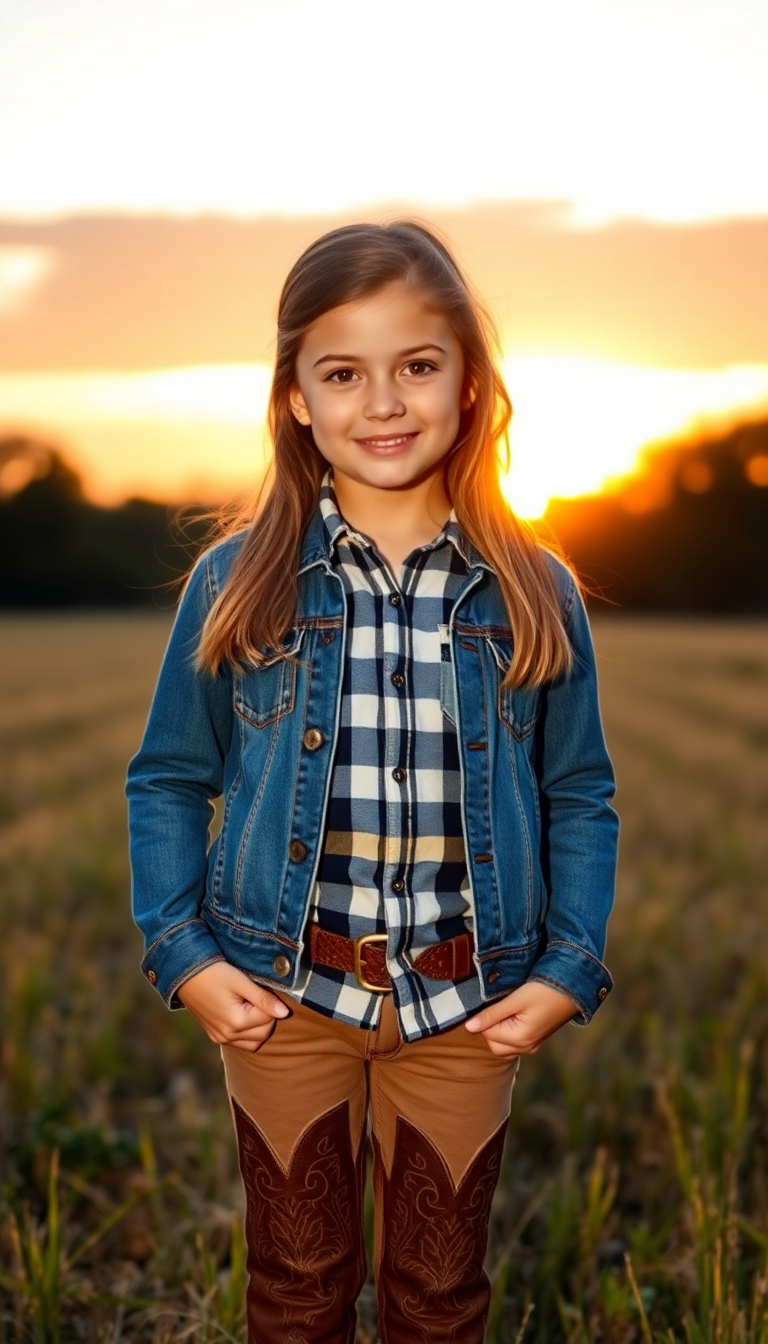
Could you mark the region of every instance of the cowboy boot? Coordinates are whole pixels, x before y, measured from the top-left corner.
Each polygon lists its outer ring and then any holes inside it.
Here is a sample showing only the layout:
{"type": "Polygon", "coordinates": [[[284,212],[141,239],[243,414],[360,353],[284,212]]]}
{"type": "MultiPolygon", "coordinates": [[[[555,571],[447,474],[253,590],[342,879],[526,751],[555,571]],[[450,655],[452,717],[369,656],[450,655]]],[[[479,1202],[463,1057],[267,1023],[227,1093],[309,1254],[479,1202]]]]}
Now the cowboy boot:
{"type": "Polygon", "coordinates": [[[390,1174],[386,1173],[380,1150],[376,1145],[375,1177],[380,1209],[377,1283],[380,1335],[384,1344],[482,1344],[490,1297],[490,1284],[483,1267],[492,1197],[500,1171],[506,1120],[476,1155],[456,1188],[447,1165],[429,1138],[399,1115],[390,1174]]]}
{"type": "Polygon", "coordinates": [[[304,1132],[293,1153],[288,1171],[283,1168],[256,1124],[236,1100],[232,1100],[241,1170],[246,1193],[247,1299],[248,1344],[353,1344],[356,1324],[355,1303],[366,1275],[363,1233],[364,1145],[361,1141],[357,1156],[353,1153],[350,1135],[349,1104],[345,1101],[318,1118],[304,1132]]]}

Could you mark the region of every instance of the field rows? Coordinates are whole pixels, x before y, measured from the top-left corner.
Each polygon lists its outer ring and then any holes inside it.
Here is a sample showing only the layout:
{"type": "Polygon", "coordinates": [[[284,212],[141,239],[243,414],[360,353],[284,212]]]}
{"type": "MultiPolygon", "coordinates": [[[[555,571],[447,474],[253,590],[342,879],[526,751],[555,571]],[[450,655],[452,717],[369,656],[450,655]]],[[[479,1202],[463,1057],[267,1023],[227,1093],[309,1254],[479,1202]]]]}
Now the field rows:
{"type": "MultiPolygon", "coordinates": [[[[489,1255],[494,1291],[488,1341],[768,1344],[768,700],[768,627],[760,624],[667,622],[613,616],[595,622],[606,732],[617,769],[622,830],[620,879],[607,956],[617,986],[587,1032],[568,1028],[521,1067],[489,1255]]],[[[0,885],[0,1018],[4,1025],[0,1058],[0,1341],[151,1341],[242,1339],[241,1197],[217,1053],[186,1014],[168,1014],[139,975],[140,941],[129,917],[123,793],[124,765],[137,744],[170,620],[146,615],[0,619],[0,885]],[[44,1280],[34,1278],[35,1248],[55,1266],[44,1280]],[[56,1248],[53,1190],[59,1203],[61,1247],[56,1248]],[[52,1152],[59,1153],[59,1181],[49,1181],[52,1152]]],[[[369,1288],[359,1327],[359,1343],[374,1339],[369,1288]]]]}

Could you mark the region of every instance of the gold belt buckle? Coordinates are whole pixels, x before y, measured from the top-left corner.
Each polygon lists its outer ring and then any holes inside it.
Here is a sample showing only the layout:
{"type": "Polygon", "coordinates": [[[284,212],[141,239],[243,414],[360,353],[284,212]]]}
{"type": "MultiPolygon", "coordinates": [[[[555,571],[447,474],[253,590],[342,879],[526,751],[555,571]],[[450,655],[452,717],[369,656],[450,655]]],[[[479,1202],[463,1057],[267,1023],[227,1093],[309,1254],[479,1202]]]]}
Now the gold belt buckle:
{"type": "Polygon", "coordinates": [[[359,983],[364,989],[376,993],[388,993],[392,992],[391,986],[374,985],[367,981],[363,973],[362,960],[362,948],[366,945],[374,943],[386,943],[388,938],[387,933],[373,934],[362,936],[355,940],[354,947],[354,973],[359,983]]]}

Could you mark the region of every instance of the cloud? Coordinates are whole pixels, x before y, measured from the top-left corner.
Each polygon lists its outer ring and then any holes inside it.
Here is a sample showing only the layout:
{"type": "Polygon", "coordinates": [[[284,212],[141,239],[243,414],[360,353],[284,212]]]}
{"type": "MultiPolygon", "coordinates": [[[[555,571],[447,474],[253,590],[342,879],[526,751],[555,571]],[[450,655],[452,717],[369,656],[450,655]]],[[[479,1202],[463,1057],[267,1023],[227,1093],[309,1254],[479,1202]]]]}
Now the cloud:
{"type": "Polygon", "coordinates": [[[45,246],[13,243],[0,246],[0,316],[14,314],[24,309],[52,272],[56,264],[57,256],[55,249],[45,246]]]}
{"type": "MultiPolygon", "coordinates": [[[[657,225],[631,220],[594,227],[575,227],[564,203],[487,202],[463,209],[423,211],[443,231],[496,316],[507,354],[562,354],[656,367],[711,368],[768,361],[768,335],[760,277],[768,238],[768,219],[722,221],[697,225],[657,225]]],[[[6,313],[0,333],[6,370],[130,370],[273,361],[276,306],[284,276],[303,248],[321,233],[342,223],[420,213],[412,203],[343,215],[239,219],[223,216],[77,216],[49,222],[0,221],[0,243],[13,249],[55,254],[61,261],[35,293],[35,302],[6,313]]]]}

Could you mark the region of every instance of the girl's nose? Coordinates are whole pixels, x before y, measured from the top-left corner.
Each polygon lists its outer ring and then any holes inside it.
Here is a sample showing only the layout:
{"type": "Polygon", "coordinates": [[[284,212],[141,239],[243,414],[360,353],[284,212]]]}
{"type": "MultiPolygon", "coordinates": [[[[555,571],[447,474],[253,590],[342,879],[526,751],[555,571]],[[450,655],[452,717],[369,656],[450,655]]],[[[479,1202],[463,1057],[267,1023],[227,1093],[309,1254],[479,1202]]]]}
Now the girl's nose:
{"type": "Polygon", "coordinates": [[[382,382],[371,386],[364,410],[364,414],[370,419],[387,419],[404,414],[406,409],[398,388],[390,382],[382,382]]]}

